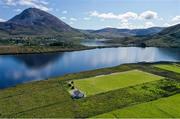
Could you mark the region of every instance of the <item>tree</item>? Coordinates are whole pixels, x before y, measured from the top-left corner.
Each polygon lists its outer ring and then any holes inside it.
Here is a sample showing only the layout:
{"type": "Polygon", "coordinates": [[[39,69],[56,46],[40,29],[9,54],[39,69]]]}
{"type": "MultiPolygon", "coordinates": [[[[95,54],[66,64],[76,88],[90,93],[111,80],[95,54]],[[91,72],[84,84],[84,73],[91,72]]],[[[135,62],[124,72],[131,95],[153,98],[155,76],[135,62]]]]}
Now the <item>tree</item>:
{"type": "Polygon", "coordinates": [[[147,47],[145,43],[141,43],[140,46],[141,47],[145,48],[146,47],[147,47]]]}
{"type": "Polygon", "coordinates": [[[71,88],[72,90],[76,88],[74,87],[73,85],[71,88]]]}

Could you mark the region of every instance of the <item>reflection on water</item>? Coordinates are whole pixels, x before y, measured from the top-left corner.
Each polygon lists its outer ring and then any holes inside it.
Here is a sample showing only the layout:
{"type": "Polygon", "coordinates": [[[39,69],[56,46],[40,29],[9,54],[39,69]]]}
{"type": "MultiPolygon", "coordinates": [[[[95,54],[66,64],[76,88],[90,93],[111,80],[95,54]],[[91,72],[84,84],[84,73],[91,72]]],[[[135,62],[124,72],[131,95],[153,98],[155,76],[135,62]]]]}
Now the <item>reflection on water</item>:
{"type": "Polygon", "coordinates": [[[37,68],[37,69],[42,67],[43,69],[44,65],[52,64],[51,63],[55,61],[56,61],[56,59],[64,55],[62,54],[64,53],[57,53],[59,54],[54,54],[49,57],[49,54],[42,54],[44,55],[35,54],[31,55],[30,53],[30,55],[26,54],[26,55],[13,56],[15,60],[20,61],[18,62],[22,62],[26,65],[28,66],[26,67],[33,68],[37,68]]]}
{"type": "Polygon", "coordinates": [[[0,56],[0,88],[4,88],[16,85],[16,84],[23,83],[35,80],[41,80],[46,79],[50,77],[65,75],[65,74],[78,72],[83,71],[90,70],[107,67],[110,67],[126,63],[134,63],[146,61],[145,62],[169,61],[180,61],[180,49],[174,48],[139,48],[133,47],[129,48],[127,47],[125,48],[113,48],[97,49],[81,51],[71,52],[60,53],[44,54],[36,54],[22,55],[18,55],[0,56]]]}

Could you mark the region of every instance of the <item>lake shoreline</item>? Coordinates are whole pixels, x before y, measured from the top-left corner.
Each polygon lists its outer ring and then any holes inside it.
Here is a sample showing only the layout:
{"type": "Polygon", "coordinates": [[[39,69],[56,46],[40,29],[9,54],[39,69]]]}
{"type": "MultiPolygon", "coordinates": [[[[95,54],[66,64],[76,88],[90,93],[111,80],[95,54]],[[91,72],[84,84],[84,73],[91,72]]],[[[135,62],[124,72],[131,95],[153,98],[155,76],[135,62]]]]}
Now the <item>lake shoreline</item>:
{"type": "MultiPolygon", "coordinates": [[[[12,48],[20,48],[20,50],[15,52],[14,51],[6,52],[1,52],[1,50],[6,50],[0,46],[0,55],[19,55],[23,54],[21,55],[26,54],[42,54],[46,53],[44,54],[51,53],[65,52],[69,52],[78,51],[86,50],[95,49],[93,48],[61,48],[57,49],[59,48],[47,47],[40,47],[42,48],[50,48],[50,51],[41,50],[41,48],[40,50],[30,51],[23,51],[21,50],[26,50],[26,48],[31,48],[29,49],[35,48],[39,48],[39,47],[18,47],[14,46],[16,47],[13,46],[12,48]]],[[[10,48],[9,45],[8,48],[10,48]]]]}
{"type": "Polygon", "coordinates": [[[89,46],[84,46],[81,48],[58,48],[57,46],[55,47],[46,47],[42,46],[44,47],[28,46],[23,47],[21,46],[0,46],[0,55],[13,55],[34,54],[43,54],[54,53],[69,52],[80,51],[89,50],[96,49],[111,48],[127,47],[147,48],[153,47],[158,48],[180,48],[178,47],[163,47],[149,46],[145,47],[135,46],[119,45],[112,45],[110,46],[95,46],[87,47],[89,46]],[[29,49],[33,50],[35,51],[26,51],[29,49]],[[38,50],[34,50],[35,47],[35,49],[39,48],[38,50]],[[49,50],[43,50],[47,48],[49,50]],[[11,51],[7,51],[7,49],[9,50],[11,51]],[[15,47],[15,51],[14,49],[15,47]],[[4,50],[6,51],[3,51],[4,50]]]}
{"type": "MultiPolygon", "coordinates": [[[[127,68],[127,72],[128,70],[137,69],[132,66],[141,66],[139,67],[143,66],[142,67],[146,65],[148,66],[150,65],[165,64],[179,64],[180,66],[180,61],[178,62],[165,61],[161,61],[159,62],[145,62],[133,63],[129,63],[116,66],[109,67],[105,68],[101,68],[92,70],[83,71],[75,73],[63,74],[65,75],[59,76],[51,77],[47,79],[35,80],[30,81],[18,84],[10,87],[4,88],[0,88],[0,91],[8,89],[14,88],[25,85],[32,84],[36,83],[41,82],[57,79],[67,77],[75,75],[84,77],[89,78],[89,73],[92,77],[100,76],[99,75],[97,72],[103,72],[101,75],[113,74],[119,72],[115,70],[117,69],[115,68],[123,67],[127,67],[131,66],[131,68],[129,68],[131,69],[127,68]],[[104,73],[104,72],[102,71],[106,71],[106,70],[108,71],[104,73]],[[91,73],[94,72],[94,74],[91,73]],[[87,73],[88,75],[86,75],[87,73]]],[[[80,77],[79,79],[81,79],[80,77]]],[[[68,78],[67,80],[69,80],[68,78]]]]}

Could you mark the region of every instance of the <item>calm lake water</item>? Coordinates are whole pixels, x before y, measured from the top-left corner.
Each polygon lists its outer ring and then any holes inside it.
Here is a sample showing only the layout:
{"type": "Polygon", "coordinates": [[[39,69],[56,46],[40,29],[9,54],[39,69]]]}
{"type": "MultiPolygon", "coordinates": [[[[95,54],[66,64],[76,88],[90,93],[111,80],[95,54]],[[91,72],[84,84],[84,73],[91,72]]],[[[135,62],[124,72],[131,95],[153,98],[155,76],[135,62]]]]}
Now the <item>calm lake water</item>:
{"type": "Polygon", "coordinates": [[[176,48],[144,48],[128,47],[120,48],[112,48],[96,49],[81,51],[67,52],[61,53],[39,54],[17,55],[10,55],[0,56],[0,88],[5,88],[17,85],[17,84],[24,83],[35,80],[42,80],[47,79],[51,77],[61,76],[66,74],[73,73],[90,70],[102,68],[115,66],[126,63],[148,62],[167,61],[180,61],[180,49],[176,48]]]}
{"type": "Polygon", "coordinates": [[[80,43],[85,46],[91,46],[89,47],[94,46],[110,46],[114,45],[114,46],[119,44],[108,43],[104,43],[103,41],[107,41],[110,39],[86,39],[88,40],[84,40],[84,41],[80,43]]]}

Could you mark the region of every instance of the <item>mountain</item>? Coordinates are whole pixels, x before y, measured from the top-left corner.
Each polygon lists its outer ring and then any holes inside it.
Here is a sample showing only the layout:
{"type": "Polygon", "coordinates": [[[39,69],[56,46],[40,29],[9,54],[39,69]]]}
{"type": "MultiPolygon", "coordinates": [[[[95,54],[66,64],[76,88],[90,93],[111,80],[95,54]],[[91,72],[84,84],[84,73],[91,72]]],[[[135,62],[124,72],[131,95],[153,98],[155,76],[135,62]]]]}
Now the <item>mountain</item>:
{"type": "Polygon", "coordinates": [[[112,38],[111,37],[113,38],[116,37],[120,37],[135,36],[140,36],[153,35],[157,33],[158,33],[164,29],[165,28],[159,27],[151,27],[153,28],[141,29],[131,29],[133,30],[129,29],[124,29],[110,28],[106,28],[98,30],[92,31],[88,31],[92,34],[102,35],[101,36],[112,38]]]}
{"type": "Polygon", "coordinates": [[[39,9],[34,8],[30,8],[23,11],[23,12],[4,23],[0,23],[0,36],[2,37],[11,35],[14,36],[18,35],[22,36],[26,35],[31,36],[40,36],[38,35],[45,36],[54,36],[58,35],[62,37],[82,37],[86,34],[87,37],[96,37],[101,36],[109,38],[125,37],[132,36],[139,36],[152,35],[158,33],[164,29],[165,28],[158,27],[154,27],[146,29],[122,29],[110,28],[106,28],[98,30],[78,30],[73,28],[62,21],[56,17],[46,12],[39,9]]]}
{"type": "Polygon", "coordinates": [[[68,43],[70,47],[71,45],[72,47],[72,41],[77,43],[81,40],[86,39],[102,38],[106,38],[113,39],[108,41],[109,42],[118,43],[127,45],[132,44],[138,44],[145,43],[147,46],[180,47],[180,24],[166,28],[159,27],[155,27],[144,29],[124,29],[108,28],[97,30],[81,30],[73,28],[62,21],[56,17],[44,11],[34,8],[30,8],[23,11],[23,12],[9,20],[5,22],[0,22],[0,44],[15,44],[36,45],[40,45],[38,44],[47,45],[54,45],[63,44],[64,47],[64,42],[68,43]]]}
{"type": "Polygon", "coordinates": [[[72,33],[71,34],[75,33],[79,35],[81,34],[79,31],[71,27],[56,17],[46,12],[39,9],[34,8],[30,8],[23,11],[23,12],[4,23],[0,23],[0,35],[4,34],[15,35],[38,35],[47,36],[60,35],[68,33],[72,33]],[[3,32],[5,33],[2,33],[3,32]]]}
{"type": "Polygon", "coordinates": [[[157,34],[151,37],[152,38],[147,38],[148,40],[147,39],[146,44],[148,44],[154,46],[159,46],[157,45],[161,44],[161,46],[168,47],[180,47],[180,24],[179,24],[166,28],[157,34]]]}

